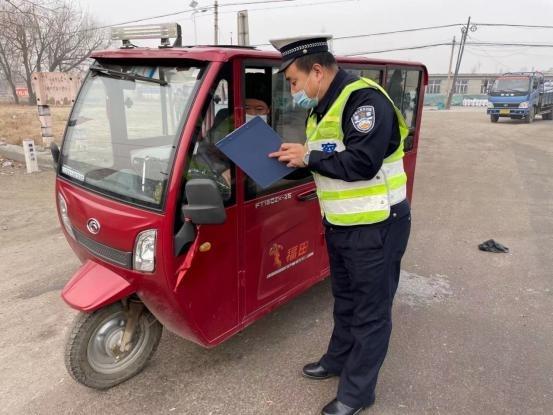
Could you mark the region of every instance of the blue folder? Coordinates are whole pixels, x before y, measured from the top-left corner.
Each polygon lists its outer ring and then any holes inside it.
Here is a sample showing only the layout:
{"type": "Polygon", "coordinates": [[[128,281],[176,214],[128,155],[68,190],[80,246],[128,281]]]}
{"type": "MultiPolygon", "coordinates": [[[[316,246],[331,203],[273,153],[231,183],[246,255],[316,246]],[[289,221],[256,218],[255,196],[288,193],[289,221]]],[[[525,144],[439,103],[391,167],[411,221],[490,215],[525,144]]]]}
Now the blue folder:
{"type": "Polygon", "coordinates": [[[216,146],[260,186],[265,189],[297,169],[287,167],[286,164],[280,162],[275,158],[269,158],[268,155],[273,152],[278,151],[282,143],[280,136],[260,117],[256,117],[235,130],[217,143],[216,146]]]}

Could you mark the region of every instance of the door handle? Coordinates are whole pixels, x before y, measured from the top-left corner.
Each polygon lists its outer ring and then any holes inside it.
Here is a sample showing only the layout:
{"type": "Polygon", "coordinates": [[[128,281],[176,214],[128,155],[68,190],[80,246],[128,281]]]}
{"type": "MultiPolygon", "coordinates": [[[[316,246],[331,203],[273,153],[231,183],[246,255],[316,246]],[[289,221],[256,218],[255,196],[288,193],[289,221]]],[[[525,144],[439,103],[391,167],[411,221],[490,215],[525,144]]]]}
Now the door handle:
{"type": "Polygon", "coordinates": [[[308,201],[317,199],[317,193],[315,189],[298,194],[296,198],[300,201],[308,201]]]}

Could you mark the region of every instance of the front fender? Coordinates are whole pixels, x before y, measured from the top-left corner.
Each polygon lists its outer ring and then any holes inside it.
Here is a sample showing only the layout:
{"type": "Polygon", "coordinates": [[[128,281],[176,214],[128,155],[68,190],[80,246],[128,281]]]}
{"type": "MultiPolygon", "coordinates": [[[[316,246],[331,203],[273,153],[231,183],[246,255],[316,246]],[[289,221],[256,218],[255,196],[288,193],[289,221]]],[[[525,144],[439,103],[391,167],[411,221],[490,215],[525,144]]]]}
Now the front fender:
{"type": "Polygon", "coordinates": [[[126,280],[116,273],[105,267],[91,260],[87,260],[77,271],[64,287],[61,295],[63,300],[71,307],[80,311],[89,313],[130,295],[135,291],[134,287],[126,280]]]}

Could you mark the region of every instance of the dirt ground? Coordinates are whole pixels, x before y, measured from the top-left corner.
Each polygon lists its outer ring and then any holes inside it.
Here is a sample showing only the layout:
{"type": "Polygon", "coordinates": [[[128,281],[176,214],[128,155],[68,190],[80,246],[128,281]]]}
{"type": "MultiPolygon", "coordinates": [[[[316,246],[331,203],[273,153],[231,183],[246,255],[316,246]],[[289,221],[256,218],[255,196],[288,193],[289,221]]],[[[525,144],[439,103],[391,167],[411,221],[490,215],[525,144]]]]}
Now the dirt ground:
{"type": "MultiPolygon", "coordinates": [[[[0,142],[4,142],[8,144],[21,144],[22,140],[28,138],[35,139],[35,143],[40,144],[41,142],[40,123],[38,117],[37,107],[26,105],[0,104],[0,142]]],[[[56,142],[59,143],[64,131],[66,121],[69,115],[70,107],[50,107],[52,118],[52,131],[56,142]]]]}
{"type": "MultiPolygon", "coordinates": [[[[424,112],[413,205],[413,229],[394,311],[394,328],[389,353],[380,375],[375,406],[363,413],[391,415],[444,414],[552,414],[553,398],[553,122],[538,120],[530,125],[509,121],[491,124],[482,109],[424,112]],[[476,245],[492,237],[510,248],[509,255],[480,252],[476,245]]],[[[75,313],[60,300],[60,290],[79,265],[63,237],[55,213],[52,171],[29,175],[18,165],[0,168],[0,361],[0,412],[8,414],[215,414],[318,414],[322,405],[334,397],[338,381],[313,382],[299,376],[303,364],[318,358],[325,349],[331,329],[332,298],[327,280],[215,349],[204,350],[165,331],[157,353],[142,375],[108,391],[98,392],[77,384],[67,375],[63,363],[64,336],[75,313]]]]}

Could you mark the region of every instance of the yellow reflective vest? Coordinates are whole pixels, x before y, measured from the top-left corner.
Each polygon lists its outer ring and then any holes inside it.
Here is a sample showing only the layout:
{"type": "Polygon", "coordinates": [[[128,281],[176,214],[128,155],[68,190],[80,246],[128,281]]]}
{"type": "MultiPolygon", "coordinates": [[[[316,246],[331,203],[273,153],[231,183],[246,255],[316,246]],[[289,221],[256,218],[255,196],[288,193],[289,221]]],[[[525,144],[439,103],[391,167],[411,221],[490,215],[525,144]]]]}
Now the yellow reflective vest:
{"type": "Polygon", "coordinates": [[[372,179],[349,182],[332,178],[313,172],[314,179],[317,187],[317,192],[322,212],[329,223],[341,226],[372,224],[384,221],[390,216],[390,207],[406,199],[407,177],[403,168],[404,142],[409,130],[402,114],[382,87],[370,79],[362,78],[345,87],[322,119],[317,124],[317,116],[313,113],[309,116],[306,129],[307,140],[306,145],[309,151],[322,151],[329,146],[338,152],[344,151],[346,148],[343,142],[344,138],[342,127],[342,114],[349,97],[355,91],[365,88],[371,88],[376,89],[383,93],[393,106],[397,117],[401,140],[397,149],[389,156],[384,159],[381,169],[372,179]]]}

